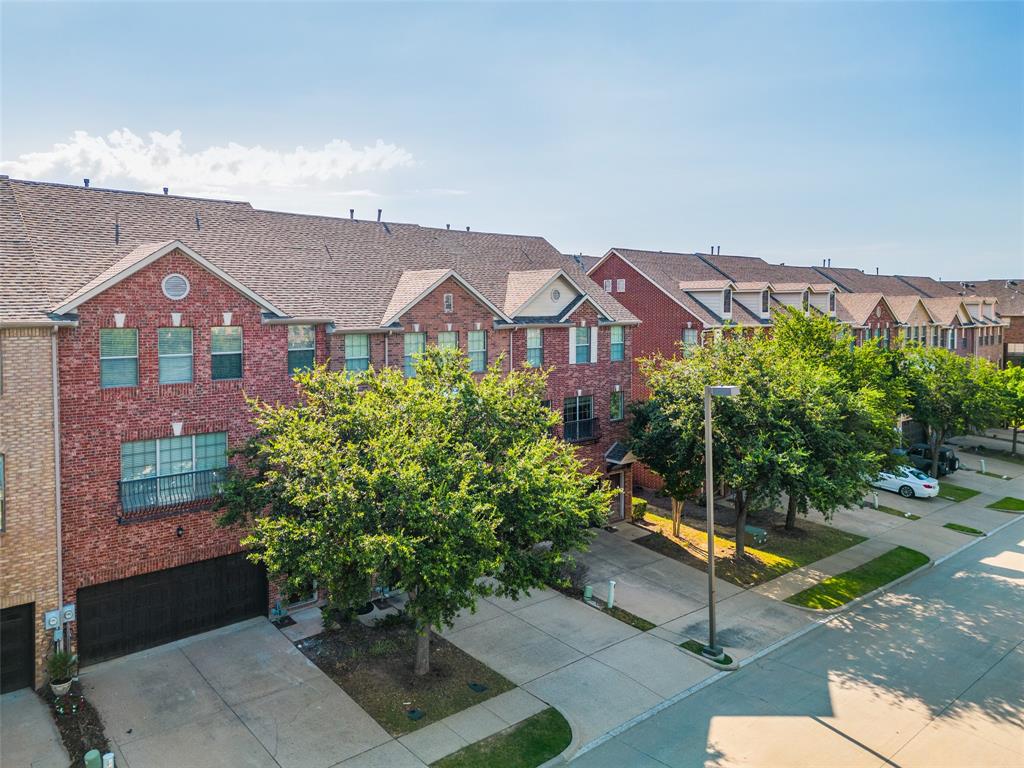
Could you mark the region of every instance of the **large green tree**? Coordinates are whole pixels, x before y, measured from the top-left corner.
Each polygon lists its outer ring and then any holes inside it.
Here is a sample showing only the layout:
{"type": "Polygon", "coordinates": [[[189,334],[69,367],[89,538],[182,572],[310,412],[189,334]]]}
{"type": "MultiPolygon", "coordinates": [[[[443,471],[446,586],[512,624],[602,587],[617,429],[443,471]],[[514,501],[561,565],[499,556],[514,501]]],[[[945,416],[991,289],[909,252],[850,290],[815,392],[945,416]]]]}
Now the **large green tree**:
{"type": "Polygon", "coordinates": [[[899,439],[894,426],[906,403],[898,353],[875,341],[856,347],[848,329],[825,316],[807,316],[788,309],[775,313],[771,352],[788,369],[779,383],[796,380],[790,401],[789,415],[800,436],[799,447],[783,483],[788,497],[786,529],[794,529],[797,512],[805,514],[811,506],[828,518],[837,510],[860,502],[865,479],[893,462],[892,451],[899,439]]]}
{"type": "Polygon", "coordinates": [[[409,593],[408,611],[419,633],[415,666],[417,675],[429,671],[430,627],[450,625],[457,613],[489,593],[510,596],[555,580],[573,551],[588,544],[589,528],[606,520],[613,492],[597,474],[587,474],[574,449],[549,433],[559,417],[543,405],[545,374],[527,369],[502,375],[497,366],[475,379],[463,355],[429,348],[419,361],[414,379],[388,368],[347,375],[320,368],[298,377],[302,397],[294,407],[253,403],[258,436],[249,449],[250,471],[234,473],[225,492],[226,522],[245,524],[251,531],[244,541],[253,560],[264,563],[271,575],[284,575],[296,583],[314,577],[337,606],[365,604],[375,582],[409,593]]]}
{"type": "Polygon", "coordinates": [[[1018,432],[1024,425],[1024,366],[1016,365],[1009,365],[1000,372],[1005,393],[1006,411],[1007,419],[1012,431],[1011,455],[1016,455],[1018,443],[1018,432]]]}
{"type": "Polygon", "coordinates": [[[943,348],[916,346],[908,346],[903,353],[906,358],[904,376],[909,392],[909,413],[913,419],[926,427],[932,458],[931,475],[938,476],[938,449],[949,437],[987,428],[1001,423],[1006,413],[1005,389],[995,366],[983,358],[959,356],[943,348]]]}
{"type": "Polygon", "coordinates": [[[736,511],[737,557],[744,557],[743,531],[750,506],[775,506],[785,494],[790,498],[787,527],[794,528],[796,515],[812,506],[827,515],[861,499],[865,477],[878,472],[896,443],[895,419],[903,400],[891,370],[896,364],[887,351],[874,344],[868,352],[852,348],[849,337],[828,318],[816,318],[793,312],[780,312],[773,333],[729,334],[683,358],[647,360],[640,364],[652,396],[634,407],[631,444],[635,454],[663,477],[674,506],[703,486],[704,472],[703,392],[706,385],[731,384],[740,386],[739,396],[714,400],[714,473],[733,490],[736,511]]]}

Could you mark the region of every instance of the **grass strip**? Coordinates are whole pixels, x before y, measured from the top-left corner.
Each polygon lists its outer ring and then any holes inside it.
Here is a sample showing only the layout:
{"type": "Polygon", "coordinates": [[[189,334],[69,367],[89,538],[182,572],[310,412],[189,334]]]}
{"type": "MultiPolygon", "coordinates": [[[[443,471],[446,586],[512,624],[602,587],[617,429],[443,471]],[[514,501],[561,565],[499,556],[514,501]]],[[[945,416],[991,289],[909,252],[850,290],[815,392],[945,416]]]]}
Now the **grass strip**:
{"type": "Polygon", "coordinates": [[[512,727],[466,747],[431,764],[432,768],[535,768],[559,754],[569,745],[572,735],[570,726],[563,716],[553,708],[547,708],[512,727]]]}
{"type": "Polygon", "coordinates": [[[1019,464],[1024,464],[1024,454],[1012,454],[1005,451],[982,447],[973,448],[969,451],[976,454],[993,457],[1001,460],[1019,464]]]}
{"type": "MultiPolygon", "coordinates": [[[[802,520],[795,531],[787,531],[781,526],[769,527],[767,543],[756,547],[746,546],[746,557],[740,561],[735,558],[735,541],[720,535],[715,535],[716,576],[744,588],[763,583],[791,570],[814,562],[865,540],[865,538],[833,527],[802,520]]],[[[642,526],[652,531],[651,535],[635,539],[635,543],[690,566],[705,570],[707,561],[707,532],[682,523],[679,538],[672,535],[672,521],[648,513],[642,526]]],[[[733,533],[734,528],[716,525],[716,534],[733,533]]]]}
{"type": "Polygon", "coordinates": [[[985,536],[984,532],[978,529],[960,524],[950,522],[943,525],[943,527],[951,530],[974,536],[985,536]]]}
{"type": "Polygon", "coordinates": [[[615,606],[609,609],[606,605],[599,608],[605,613],[643,632],[648,631],[656,627],[657,625],[622,608],[615,606]]]}
{"type": "Polygon", "coordinates": [[[938,497],[956,502],[961,502],[980,494],[980,491],[960,486],[942,481],[939,485],[938,497]]]}
{"type": "Polygon", "coordinates": [[[694,654],[714,663],[721,665],[730,665],[734,662],[731,657],[725,654],[721,660],[716,660],[712,658],[708,657],[703,654],[704,645],[697,641],[689,639],[678,645],[682,648],[694,654]]]}
{"type": "MultiPolygon", "coordinates": [[[[898,509],[883,505],[879,505],[876,511],[884,512],[884,513],[909,520],[921,520],[920,516],[912,513],[904,512],[898,509]]],[[[875,507],[871,504],[866,503],[863,506],[870,509],[875,509],[875,507]]]]}
{"type": "Polygon", "coordinates": [[[930,560],[927,556],[917,551],[903,547],[897,547],[880,556],[851,570],[829,578],[814,586],[786,598],[784,602],[816,609],[830,609],[839,607],[892,581],[926,564],[930,560]]]}
{"type": "Polygon", "coordinates": [[[995,473],[987,471],[978,471],[978,474],[1008,481],[1012,479],[1010,476],[1004,475],[1000,473],[995,473]]]}
{"type": "Polygon", "coordinates": [[[987,508],[1003,511],[1016,512],[1024,512],[1024,500],[1009,496],[987,505],[987,508]]]}

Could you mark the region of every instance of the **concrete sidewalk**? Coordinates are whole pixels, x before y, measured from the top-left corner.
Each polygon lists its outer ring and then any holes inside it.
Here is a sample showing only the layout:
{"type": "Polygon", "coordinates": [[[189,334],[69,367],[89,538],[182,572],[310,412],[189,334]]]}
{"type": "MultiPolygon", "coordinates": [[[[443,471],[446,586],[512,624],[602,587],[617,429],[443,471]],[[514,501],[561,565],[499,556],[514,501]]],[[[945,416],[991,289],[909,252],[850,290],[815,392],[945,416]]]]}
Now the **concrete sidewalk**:
{"type": "Polygon", "coordinates": [[[67,768],[70,761],[47,706],[33,690],[27,688],[0,696],[0,765],[4,768],[67,768]]]}

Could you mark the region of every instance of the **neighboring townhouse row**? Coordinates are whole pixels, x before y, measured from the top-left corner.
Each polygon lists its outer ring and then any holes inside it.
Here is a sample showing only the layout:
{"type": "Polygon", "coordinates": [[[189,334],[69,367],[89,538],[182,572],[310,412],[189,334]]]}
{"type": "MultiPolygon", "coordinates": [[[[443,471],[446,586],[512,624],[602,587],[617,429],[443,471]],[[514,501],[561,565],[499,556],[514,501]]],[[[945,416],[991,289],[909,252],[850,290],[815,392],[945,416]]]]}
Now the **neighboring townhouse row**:
{"type": "Polygon", "coordinates": [[[75,605],[76,619],[64,625],[85,664],[269,612],[270,605],[299,603],[315,595],[315,586],[284,595],[240,552],[239,531],[217,527],[210,506],[233,449],[253,435],[247,396],[284,404],[297,398],[292,374],[319,362],[341,371],[391,366],[413,376],[414,357],[429,345],[462,349],[476,372],[501,358],[504,371],[526,364],[548,368],[548,403],[564,416],[557,434],[578,446],[582,458],[622,490],[609,517],[621,520],[630,504],[632,469],[626,445],[635,317],[542,238],[433,229],[411,225],[260,211],[242,203],[0,179],[0,313],[3,383],[4,529],[0,536],[5,631],[18,612],[18,628],[1,636],[4,659],[21,658],[22,679],[39,683],[42,658],[54,638],[39,617],[62,604],[75,605]],[[31,661],[18,649],[27,643],[37,650],[31,661]]]}
{"type": "Polygon", "coordinates": [[[999,317],[1006,323],[1002,336],[1003,340],[1002,351],[1003,359],[1007,364],[1024,365],[1024,277],[1018,279],[965,281],[944,281],[943,284],[965,300],[979,296],[992,297],[997,300],[999,317]]]}

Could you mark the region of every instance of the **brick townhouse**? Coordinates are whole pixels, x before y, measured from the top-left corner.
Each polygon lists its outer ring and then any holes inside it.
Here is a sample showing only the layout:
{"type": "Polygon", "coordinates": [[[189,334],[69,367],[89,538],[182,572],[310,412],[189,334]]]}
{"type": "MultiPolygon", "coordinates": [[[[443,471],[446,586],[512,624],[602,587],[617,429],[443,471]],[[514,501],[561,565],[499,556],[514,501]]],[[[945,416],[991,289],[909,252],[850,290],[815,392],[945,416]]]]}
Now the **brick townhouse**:
{"type": "Polygon", "coordinates": [[[1008,364],[1024,365],[1024,277],[1019,279],[964,281],[942,281],[950,290],[965,298],[978,296],[991,297],[997,301],[998,314],[1003,323],[1001,330],[997,330],[995,337],[990,347],[995,354],[1001,354],[1003,361],[1008,364]]]}
{"type": "MultiPolygon", "coordinates": [[[[441,230],[409,225],[268,212],[240,203],[0,179],[4,229],[20,233],[17,249],[4,240],[5,281],[27,297],[3,324],[43,326],[47,366],[56,352],[59,480],[43,434],[15,448],[30,455],[60,492],[58,510],[38,492],[39,531],[51,526],[49,561],[56,560],[56,519],[61,519],[62,579],[40,577],[77,608],[77,620],[69,627],[84,664],[267,612],[271,603],[301,601],[311,594],[281,595],[241,553],[238,530],[217,528],[209,505],[233,449],[252,435],[246,396],[285,404],[297,397],[291,373],[320,361],[342,371],[387,365],[412,373],[415,357],[427,344],[462,348],[477,371],[502,357],[504,369],[528,363],[549,368],[548,401],[564,418],[559,434],[577,445],[589,468],[599,470],[623,491],[610,515],[619,519],[628,507],[633,472],[625,443],[635,317],[541,238],[441,230]]],[[[23,498],[28,491],[8,465],[7,498],[23,498]]],[[[19,508],[11,505],[9,530],[13,532],[19,508]]],[[[0,537],[6,555],[7,530],[0,537]]]]}

